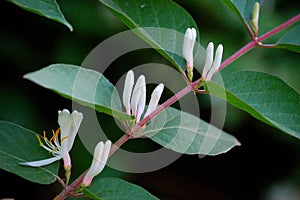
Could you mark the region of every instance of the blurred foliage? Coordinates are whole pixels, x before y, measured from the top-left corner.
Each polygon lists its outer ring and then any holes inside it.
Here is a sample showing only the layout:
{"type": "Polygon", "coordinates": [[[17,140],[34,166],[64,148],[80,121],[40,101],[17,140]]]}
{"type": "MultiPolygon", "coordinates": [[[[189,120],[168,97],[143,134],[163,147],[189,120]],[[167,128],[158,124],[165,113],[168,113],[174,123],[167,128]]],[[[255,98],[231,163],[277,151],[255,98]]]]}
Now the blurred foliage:
{"type": "MultiPolygon", "coordinates": [[[[97,45],[107,38],[128,28],[124,25],[96,0],[83,1],[79,0],[63,0],[59,2],[62,11],[69,22],[73,25],[74,31],[72,32],[62,25],[25,11],[5,1],[0,1],[0,18],[2,26],[0,30],[0,53],[2,64],[1,83],[0,90],[1,96],[0,111],[0,119],[16,123],[40,133],[44,130],[48,132],[57,128],[57,111],[65,108],[72,109],[72,102],[52,92],[38,86],[22,78],[24,74],[41,68],[53,63],[66,63],[80,65],[87,54],[97,45]]],[[[150,192],[163,199],[263,199],[274,200],[273,195],[279,193],[285,195],[282,199],[299,198],[300,181],[300,149],[298,140],[260,122],[254,119],[247,114],[229,105],[224,130],[236,136],[242,144],[242,146],[222,155],[200,159],[196,156],[183,156],[167,167],[157,171],[143,174],[132,174],[122,173],[107,167],[101,176],[118,176],[140,185],[150,192]]],[[[224,45],[224,60],[250,41],[242,22],[220,1],[198,0],[182,1],[175,1],[185,8],[194,18],[200,30],[200,43],[205,47],[211,40],[216,44],[220,43],[224,45]]],[[[244,69],[262,71],[276,75],[300,92],[299,67],[300,58],[299,54],[281,49],[263,49],[255,48],[223,70],[227,73],[244,69]]],[[[52,199],[61,189],[57,183],[46,186],[31,183],[1,170],[0,180],[7,180],[0,190],[0,198],[9,197],[19,199],[52,199]]],[[[299,12],[300,4],[299,0],[292,0],[287,3],[283,0],[265,0],[261,11],[259,34],[263,33],[282,23],[299,12]]],[[[134,66],[148,62],[167,63],[156,51],[146,50],[127,55],[115,61],[105,74],[113,84],[125,71],[134,66]],[[119,69],[121,63],[123,68],[119,69]]],[[[71,153],[73,160],[73,174],[78,175],[88,166],[92,157],[86,152],[78,138],[71,153]]],[[[146,139],[139,141],[130,141],[125,147],[136,152],[152,150],[160,147],[146,139]]],[[[112,130],[113,123],[111,118],[101,114],[98,118],[105,121],[101,126],[115,133],[114,139],[119,138],[120,130],[112,130]]],[[[209,107],[204,104],[210,100],[199,97],[201,113],[204,119],[209,119],[209,107]]],[[[283,34],[281,32],[265,42],[273,42],[283,34]]],[[[283,31],[291,30],[295,25],[283,31]]]]}

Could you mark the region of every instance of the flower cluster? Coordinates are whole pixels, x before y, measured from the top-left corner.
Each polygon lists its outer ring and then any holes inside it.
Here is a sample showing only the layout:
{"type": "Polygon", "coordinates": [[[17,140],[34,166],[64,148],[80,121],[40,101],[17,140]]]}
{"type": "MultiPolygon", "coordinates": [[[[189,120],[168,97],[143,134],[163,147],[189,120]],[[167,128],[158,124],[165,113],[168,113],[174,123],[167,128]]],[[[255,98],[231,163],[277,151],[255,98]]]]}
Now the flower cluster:
{"type": "MultiPolygon", "coordinates": [[[[206,58],[205,63],[202,74],[202,78],[208,81],[210,81],[211,80],[213,75],[218,71],[221,63],[223,51],[223,47],[221,43],[218,47],[216,51],[215,60],[213,59],[214,45],[211,41],[206,50],[206,58]]],[[[194,46],[196,39],[196,32],[195,28],[188,28],[185,33],[183,44],[182,52],[184,57],[186,61],[186,67],[189,80],[192,81],[193,75],[193,64],[194,66],[193,53],[194,46]]]]}
{"type": "MultiPolygon", "coordinates": [[[[146,102],[146,89],[145,76],[143,75],[139,76],[139,77],[134,87],[134,74],[132,70],[130,70],[127,74],[125,80],[123,95],[123,103],[125,107],[126,111],[127,114],[135,116],[135,123],[138,123],[141,119],[141,117],[144,111],[146,102]]],[[[161,82],[154,90],[151,96],[151,98],[147,109],[144,115],[143,114],[143,118],[147,117],[149,114],[155,110],[157,106],[162,93],[164,89],[164,86],[161,82]]]]}

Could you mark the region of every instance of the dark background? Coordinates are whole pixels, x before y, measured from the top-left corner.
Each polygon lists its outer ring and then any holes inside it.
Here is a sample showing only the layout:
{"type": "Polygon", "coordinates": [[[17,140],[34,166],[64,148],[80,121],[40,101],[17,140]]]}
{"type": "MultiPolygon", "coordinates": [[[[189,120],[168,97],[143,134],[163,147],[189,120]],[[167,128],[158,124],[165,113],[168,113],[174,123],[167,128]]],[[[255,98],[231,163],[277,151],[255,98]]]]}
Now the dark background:
{"type": "MultiPolygon", "coordinates": [[[[65,108],[72,109],[72,102],[23,78],[23,75],[54,63],[66,63],[80,65],[87,54],[98,44],[112,35],[128,29],[96,0],[85,1],[73,0],[58,1],[62,11],[69,22],[73,25],[75,31],[71,32],[63,25],[23,10],[5,1],[0,1],[0,57],[2,66],[0,92],[0,120],[9,121],[38,132],[57,128],[57,111],[65,108]]],[[[157,171],[143,174],[131,174],[119,172],[107,167],[101,176],[118,176],[143,187],[153,194],[162,199],[265,199],[269,200],[286,199],[300,199],[300,149],[298,140],[258,121],[246,113],[229,105],[224,130],[233,135],[241,142],[242,146],[234,148],[226,154],[201,159],[196,156],[185,155],[167,167],[157,171]]],[[[217,44],[222,42],[225,48],[223,59],[227,58],[249,41],[247,33],[239,19],[220,1],[212,1],[206,0],[194,1],[175,1],[189,11],[194,18],[200,31],[201,44],[205,46],[210,40],[217,44]]],[[[299,92],[300,88],[299,76],[300,72],[299,63],[300,59],[299,54],[281,49],[260,49],[256,48],[226,68],[223,73],[230,73],[236,70],[244,69],[262,71],[270,73],[280,77],[299,92]]],[[[52,199],[61,190],[57,183],[49,185],[40,185],[29,182],[2,170],[0,176],[1,183],[0,192],[0,198],[31,199],[52,199]]],[[[280,24],[298,13],[300,9],[300,1],[270,0],[265,0],[260,18],[260,33],[263,33],[280,24]]],[[[151,61],[167,63],[157,52],[149,50],[139,52],[138,60],[134,59],[137,55],[131,54],[122,58],[116,63],[123,63],[126,68],[151,61]]],[[[91,157],[83,148],[78,138],[70,154],[79,156],[73,159],[73,176],[80,174],[89,164],[91,157]]],[[[159,147],[149,140],[137,143],[137,151],[148,151],[159,147]]],[[[116,66],[109,69],[116,69],[105,74],[112,82],[125,71],[116,66]]],[[[99,119],[106,121],[106,128],[111,129],[111,118],[99,113],[99,119]]],[[[267,41],[274,42],[282,33],[267,41]]],[[[116,134],[113,139],[118,138],[121,134],[116,130],[116,134]]],[[[128,149],[133,141],[124,146],[128,149]]],[[[204,104],[203,109],[207,109],[204,104]]]]}

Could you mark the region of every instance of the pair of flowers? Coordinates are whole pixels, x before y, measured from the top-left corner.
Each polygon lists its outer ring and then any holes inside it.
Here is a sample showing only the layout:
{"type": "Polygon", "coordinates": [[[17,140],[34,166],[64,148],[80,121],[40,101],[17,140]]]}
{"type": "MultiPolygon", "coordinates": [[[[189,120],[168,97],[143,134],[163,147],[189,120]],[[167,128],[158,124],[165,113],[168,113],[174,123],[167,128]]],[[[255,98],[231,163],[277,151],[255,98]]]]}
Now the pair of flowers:
{"type": "MultiPolygon", "coordinates": [[[[210,42],[207,47],[206,52],[206,56],[205,63],[202,74],[202,79],[209,81],[211,80],[213,75],[218,71],[221,63],[223,51],[223,47],[222,44],[218,45],[215,56],[215,60],[213,55],[214,51],[214,43],[210,42]]],[[[193,53],[194,46],[196,39],[197,33],[196,35],[196,30],[193,28],[188,28],[185,33],[182,52],[184,57],[186,61],[186,65],[187,73],[189,80],[192,81],[193,75],[194,60],[193,53]]]]}

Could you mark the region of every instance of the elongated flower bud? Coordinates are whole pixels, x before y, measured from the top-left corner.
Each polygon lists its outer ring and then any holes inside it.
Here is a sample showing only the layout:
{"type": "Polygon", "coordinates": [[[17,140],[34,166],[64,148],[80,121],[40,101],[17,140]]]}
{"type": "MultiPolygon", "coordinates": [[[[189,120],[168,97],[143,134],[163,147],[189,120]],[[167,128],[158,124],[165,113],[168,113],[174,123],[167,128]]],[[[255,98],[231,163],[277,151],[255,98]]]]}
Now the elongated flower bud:
{"type": "Polygon", "coordinates": [[[223,50],[223,45],[221,44],[219,45],[218,46],[216,52],[214,61],[210,70],[207,75],[206,81],[207,80],[211,80],[213,75],[217,72],[220,66],[222,58],[223,50]]]}
{"type": "Polygon", "coordinates": [[[138,79],[134,88],[131,100],[131,105],[132,113],[136,118],[137,116],[137,112],[138,106],[140,102],[140,98],[142,94],[143,97],[142,91],[143,93],[143,88],[145,84],[145,76],[141,75],[138,79]]]}
{"type": "Polygon", "coordinates": [[[140,120],[142,114],[144,110],[146,102],[146,86],[145,79],[143,79],[141,87],[141,91],[139,100],[137,108],[136,117],[136,122],[138,123],[140,120]]]}
{"type": "Polygon", "coordinates": [[[187,63],[187,68],[193,67],[193,51],[196,38],[196,32],[195,28],[188,28],[185,33],[183,45],[183,51],[182,49],[183,57],[186,59],[187,63]]]}
{"type": "Polygon", "coordinates": [[[193,77],[193,65],[194,67],[193,60],[193,51],[196,38],[196,30],[193,28],[188,28],[185,33],[183,45],[183,49],[182,50],[183,56],[186,60],[186,64],[187,74],[190,81],[192,81],[193,77]]]}
{"type": "Polygon", "coordinates": [[[212,66],[213,60],[214,48],[214,44],[211,42],[210,42],[207,47],[206,51],[206,55],[205,64],[203,70],[202,77],[206,78],[208,73],[212,66]]]}
{"type": "Polygon", "coordinates": [[[126,111],[126,112],[129,116],[131,114],[130,109],[130,100],[132,92],[132,90],[134,83],[134,74],[132,70],[128,71],[128,72],[126,76],[124,87],[123,94],[123,103],[125,107],[126,111]]]}
{"type": "Polygon", "coordinates": [[[160,83],[154,90],[151,95],[151,97],[146,113],[145,112],[144,118],[146,117],[155,110],[157,106],[160,99],[162,93],[164,89],[164,84],[160,83]]]}
{"type": "Polygon", "coordinates": [[[258,28],[259,14],[260,6],[258,2],[256,2],[253,8],[252,17],[252,26],[255,34],[256,36],[258,32],[258,28]]]}
{"type": "Polygon", "coordinates": [[[109,140],[105,142],[105,145],[102,141],[97,144],[94,151],[94,155],[93,160],[91,166],[85,176],[83,180],[82,185],[85,187],[90,185],[92,181],[92,179],[100,173],[101,173],[105,166],[108,158],[111,146],[111,141],[109,140]]]}

